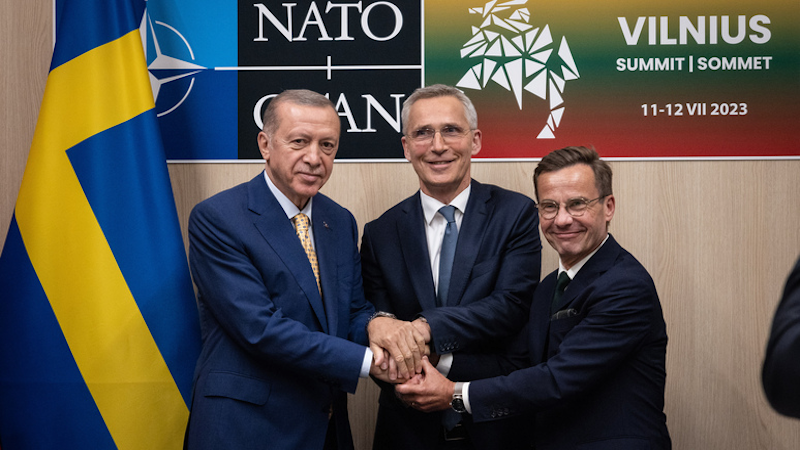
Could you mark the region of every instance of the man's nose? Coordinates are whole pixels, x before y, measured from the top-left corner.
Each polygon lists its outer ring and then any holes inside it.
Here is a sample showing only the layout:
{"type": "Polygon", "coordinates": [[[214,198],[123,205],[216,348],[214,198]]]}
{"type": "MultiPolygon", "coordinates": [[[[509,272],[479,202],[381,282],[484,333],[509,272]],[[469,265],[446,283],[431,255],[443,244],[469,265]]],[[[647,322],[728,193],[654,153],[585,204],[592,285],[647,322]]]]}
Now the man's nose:
{"type": "Polygon", "coordinates": [[[441,130],[435,130],[431,145],[434,151],[442,151],[446,149],[446,144],[443,136],[441,130]]]}
{"type": "Polygon", "coordinates": [[[566,206],[560,207],[559,205],[559,209],[554,219],[554,223],[558,226],[564,226],[569,225],[573,221],[573,217],[568,212],[566,206]]]}
{"type": "Polygon", "coordinates": [[[315,166],[319,164],[320,160],[320,152],[322,151],[319,143],[313,142],[307,147],[305,152],[303,160],[310,165],[315,166]]]}

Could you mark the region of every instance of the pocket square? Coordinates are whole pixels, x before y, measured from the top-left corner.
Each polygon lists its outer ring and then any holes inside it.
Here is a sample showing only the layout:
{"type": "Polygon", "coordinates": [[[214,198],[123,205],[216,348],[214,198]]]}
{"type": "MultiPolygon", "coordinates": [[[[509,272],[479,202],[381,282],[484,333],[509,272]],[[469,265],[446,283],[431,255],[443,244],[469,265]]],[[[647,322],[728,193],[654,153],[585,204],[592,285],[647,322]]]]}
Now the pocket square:
{"type": "Polygon", "coordinates": [[[561,310],[552,315],[550,320],[552,321],[571,317],[578,315],[578,311],[577,310],[573,308],[568,308],[570,309],[561,310]]]}

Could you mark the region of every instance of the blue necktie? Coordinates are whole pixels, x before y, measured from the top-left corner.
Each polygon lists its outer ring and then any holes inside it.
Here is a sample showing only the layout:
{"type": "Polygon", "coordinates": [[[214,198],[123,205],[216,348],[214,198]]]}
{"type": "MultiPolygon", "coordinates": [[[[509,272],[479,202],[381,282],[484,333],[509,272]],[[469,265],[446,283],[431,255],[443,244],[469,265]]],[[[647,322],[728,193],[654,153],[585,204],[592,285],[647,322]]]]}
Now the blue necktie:
{"type": "MultiPolygon", "coordinates": [[[[450,284],[452,269],[458,236],[458,229],[455,220],[455,207],[450,204],[439,209],[439,213],[448,221],[444,232],[439,261],[439,277],[437,295],[437,306],[441,307],[446,305],[450,284]]],[[[443,426],[449,431],[453,429],[461,420],[461,415],[450,409],[449,409],[443,412],[442,421],[443,426]]]]}
{"type": "Polygon", "coordinates": [[[458,229],[455,220],[455,207],[450,204],[439,209],[439,213],[447,220],[447,225],[445,229],[444,236],[442,243],[439,261],[439,275],[437,297],[437,306],[443,306],[447,304],[447,298],[449,290],[452,270],[458,235],[458,229]]]}

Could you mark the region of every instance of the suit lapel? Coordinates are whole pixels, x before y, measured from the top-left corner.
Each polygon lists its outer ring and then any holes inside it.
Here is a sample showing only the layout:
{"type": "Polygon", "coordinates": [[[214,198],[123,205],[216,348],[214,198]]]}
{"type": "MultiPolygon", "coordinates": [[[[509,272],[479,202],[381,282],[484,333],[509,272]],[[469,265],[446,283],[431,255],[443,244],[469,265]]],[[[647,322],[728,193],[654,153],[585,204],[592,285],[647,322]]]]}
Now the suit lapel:
{"type": "Polygon", "coordinates": [[[605,243],[586,263],[567,287],[561,299],[561,303],[560,310],[567,309],[572,302],[576,299],[579,294],[610,268],[619,253],[620,247],[611,234],[605,243]]]}
{"type": "Polygon", "coordinates": [[[315,247],[320,268],[320,276],[324,301],[323,301],[330,335],[337,335],[339,301],[337,297],[337,283],[338,277],[336,260],[337,244],[336,234],[333,228],[333,222],[328,216],[328,212],[323,202],[315,202],[312,212],[315,247]]]}
{"type": "Polygon", "coordinates": [[[418,193],[405,201],[403,206],[404,218],[397,223],[398,239],[401,245],[404,260],[411,279],[414,292],[423,310],[436,308],[435,292],[427,246],[424,215],[422,209],[419,191],[418,193]]]}
{"type": "Polygon", "coordinates": [[[310,306],[314,312],[323,331],[328,334],[328,326],[325,313],[319,291],[316,284],[316,280],[305,252],[297,236],[293,226],[275,197],[270,191],[262,173],[251,181],[248,187],[248,207],[254,214],[253,223],[263,237],[293,275],[309,301],[310,306]]]}
{"type": "Polygon", "coordinates": [[[487,225],[489,214],[487,208],[489,197],[488,189],[473,179],[472,188],[460,228],[455,254],[448,298],[446,302],[446,306],[454,306],[459,304],[468,283],[471,270],[475,263],[487,225]]]}
{"type": "Polygon", "coordinates": [[[546,356],[545,352],[547,347],[550,321],[550,306],[554,293],[557,270],[547,276],[540,282],[535,291],[530,313],[528,326],[529,340],[529,356],[531,361],[534,365],[543,362],[546,356]]]}

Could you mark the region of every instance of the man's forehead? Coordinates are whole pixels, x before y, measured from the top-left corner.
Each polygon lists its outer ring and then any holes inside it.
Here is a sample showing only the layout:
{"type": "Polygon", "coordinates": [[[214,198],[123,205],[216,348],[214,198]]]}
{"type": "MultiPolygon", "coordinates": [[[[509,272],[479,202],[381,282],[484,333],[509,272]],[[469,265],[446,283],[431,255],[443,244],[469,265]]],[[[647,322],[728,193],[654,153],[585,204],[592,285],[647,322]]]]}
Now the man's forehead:
{"type": "Polygon", "coordinates": [[[306,119],[311,120],[318,120],[322,114],[328,115],[332,122],[334,120],[340,125],[340,118],[336,110],[331,107],[325,106],[307,105],[287,102],[278,106],[276,110],[276,122],[280,125],[287,121],[288,124],[292,124],[305,121],[306,119]]]}
{"type": "Polygon", "coordinates": [[[318,110],[325,110],[329,112],[338,116],[338,114],[334,107],[330,105],[314,105],[304,104],[296,102],[290,100],[286,100],[277,106],[276,111],[279,115],[288,113],[291,111],[318,110]]]}
{"type": "Polygon", "coordinates": [[[540,193],[544,195],[545,193],[554,194],[565,195],[571,198],[594,194],[597,189],[595,183],[594,174],[591,168],[584,164],[577,164],[555,171],[542,173],[538,179],[540,193]]]}
{"type": "Polygon", "coordinates": [[[421,99],[414,103],[411,107],[409,118],[411,122],[418,126],[435,125],[460,125],[467,121],[465,109],[463,105],[456,97],[448,96],[437,97],[421,99]]]}

